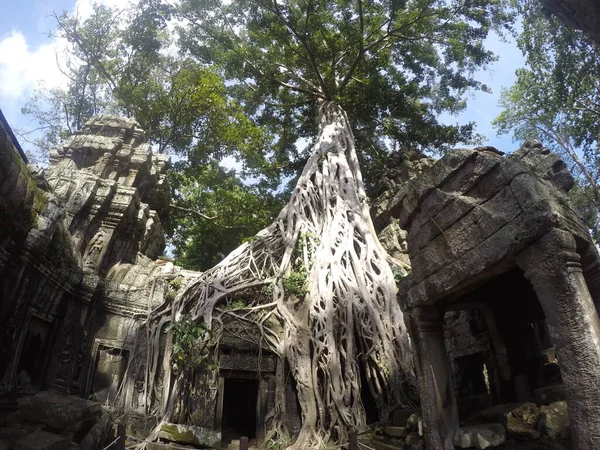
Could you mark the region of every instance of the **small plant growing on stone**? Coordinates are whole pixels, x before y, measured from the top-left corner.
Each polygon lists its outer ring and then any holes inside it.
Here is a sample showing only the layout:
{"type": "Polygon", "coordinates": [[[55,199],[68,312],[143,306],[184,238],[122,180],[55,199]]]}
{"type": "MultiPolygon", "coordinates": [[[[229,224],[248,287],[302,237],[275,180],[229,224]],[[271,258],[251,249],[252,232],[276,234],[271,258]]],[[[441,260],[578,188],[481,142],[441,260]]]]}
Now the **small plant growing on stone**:
{"type": "Polygon", "coordinates": [[[282,280],[283,287],[288,294],[292,294],[298,297],[302,297],[307,294],[307,281],[305,273],[295,271],[291,271],[288,275],[283,277],[282,280]]]}
{"type": "Polygon", "coordinates": [[[239,299],[234,299],[236,300],[231,300],[226,303],[225,308],[227,310],[233,310],[247,308],[248,306],[243,300],[239,299]]]}
{"type": "Polygon", "coordinates": [[[166,329],[172,335],[173,349],[172,360],[173,368],[176,372],[184,364],[192,367],[201,368],[207,367],[208,363],[207,346],[207,330],[204,324],[196,322],[188,316],[182,316],[180,320],[171,323],[166,329]]]}
{"type": "Polygon", "coordinates": [[[396,266],[391,266],[393,276],[396,283],[397,286],[405,276],[406,278],[407,273],[401,268],[396,266]]]}
{"type": "Polygon", "coordinates": [[[271,297],[273,295],[274,289],[274,284],[272,283],[268,283],[270,284],[267,284],[262,287],[262,291],[267,297],[271,297]]]}
{"type": "Polygon", "coordinates": [[[166,299],[169,301],[173,301],[182,287],[183,282],[183,278],[179,277],[173,279],[168,282],[167,291],[165,295],[166,299]]]}
{"type": "Polygon", "coordinates": [[[183,280],[180,276],[169,281],[169,286],[175,290],[175,291],[179,291],[181,289],[183,280]]]}

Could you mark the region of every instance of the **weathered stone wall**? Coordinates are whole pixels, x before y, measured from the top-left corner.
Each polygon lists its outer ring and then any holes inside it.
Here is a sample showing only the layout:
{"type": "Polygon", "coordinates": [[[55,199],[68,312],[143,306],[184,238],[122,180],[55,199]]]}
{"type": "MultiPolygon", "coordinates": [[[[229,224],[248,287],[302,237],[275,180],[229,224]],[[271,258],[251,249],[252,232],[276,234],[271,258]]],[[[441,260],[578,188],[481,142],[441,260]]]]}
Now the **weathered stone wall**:
{"type": "MultiPolygon", "coordinates": [[[[460,407],[456,394],[466,397],[474,393],[489,393],[502,402],[523,401],[533,397],[533,390],[552,378],[543,364],[542,352],[554,343],[569,412],[574,448],[592,448],[600,432],[600,420],[590,419],[583,427],[577,417],[596,417],[599,403],[597,389],[587,389],[592,368],[600,362],[600,320],[598,316],[598,268],[600,257],[587,229],[564,194],[573,186],[573,179],[563,162],[537,142],[530,142],[507,157],[491,147],[451,151],[422,173],[379,201],[379,222],[387,223],[397,218],[401,227],[407,230],[407,247],[412,272],[401,280],[399,298],[415,346],[426,444],[430,448],[453,449],[455,445],[465,448],[471,445],[460,437],[475,430],[460,429],[460,407]],[[495,348],[493,357],[467,325],[469,313],[460,313],[451,324],[448,319],[458,311],[475,309],[482,313],[489,337],[481,336],[495,348]],[[480,387],[472,386],[479,377],[480,387]],[[549,334],[551,345],[543,338],[549,334]]],[[[505,440],[504,428],[496,427],[501,431],[498,442],[505,440]]],[[[536,439],[535,430],[528,430],[528,439],[536,439]]],[[[476,432],[491,431],[483,427],[476,432]]]]}
{"type": "MultiPolygon", "coordinates": [[[[167,332],[154,333],[144,324],[148,314],[172,300],[189,278],[198,274],[185,271],[160,257],[165,244],[161,223],[168,215],[169,191],[166,175],[169,159],[152,153],[136,121],[110,116],[103,116],[91,119],[81,131],[50,152],[50,165],[46,171],[28,168],[7,125],[2,130],[0,181],[0,247],[0,329],[4,334],[1,342],[0,391],[21,393],[47,389],[80,395],[116,407],[118,411],[143,414],[164,413],[169,403],[171,357],[167,332]]],[[[260,334],[254,326],[233,319],[225,320],[217,370],[199,372],[187,395],[173,401],[193,402],[194,418],[173,416],[175,420],[217,430],[219,437],[222,424],[236,407],[222,408],[226,382],[246,383],[257,388],[256,431],[258,437],[264,435],[266,412],[274,408],[276,358],[262,349],[260,334]]],[[[296,406],[295,393],[290,386],[289,403],[296,406]]],[[[299,421],[297,410],[290,418],[299,421]]]]}
{"type": "MultiPolygon", "coordinates": [[[[44,334],[45,339],[51,340],[54,334],[48,329],[44,329],[44,323],[53,323],[61,313],[65,296],[75,293],[82,278],[77,256],[71,247],[68,229],[62,221],[65,213],[57,197],[53,194],[39,171],[27,167],[24,157],[3,118],[0,133],[0,343],[0,386],[7,388],[20,383],[28,384],[41,379],[33,380],[34,373],[19,378],[19,357],[24,345],[28,345],[26,329],[33,318],[38,321],[39,334],[44,334]]],[[[30,373],[42,370],[49,362],[41,356],[30,368],[30,373]]]]}
{"type": "Polygon", "coordinates": [[[171,263],[158,259],[164,248],[161,220],[168,212],[169,192],[166,177],[169,162],[167,157],[153,154],[144,140],[144,134],[135,120],[104,116],[90,120],[82,131],[68,139],[62,146],[51,151],[49,168],[45,170],[27,167],[22,153],[4,120],[0,131],[0,329],[2,334],[0,377],[2,390],[28,391],[46,387],[87,396],[94,394],[114,402],[115,385],[124,380],[126,367],[131,379],[124,387],[127,407],[143,411],[144,404],[137,401],[135,389],[146,375],[141,356],[135,361],[134,355],[145,354],[145,342],[139,328],[147,313],[164,302],[168,284],[178,270],[171,263]]]}

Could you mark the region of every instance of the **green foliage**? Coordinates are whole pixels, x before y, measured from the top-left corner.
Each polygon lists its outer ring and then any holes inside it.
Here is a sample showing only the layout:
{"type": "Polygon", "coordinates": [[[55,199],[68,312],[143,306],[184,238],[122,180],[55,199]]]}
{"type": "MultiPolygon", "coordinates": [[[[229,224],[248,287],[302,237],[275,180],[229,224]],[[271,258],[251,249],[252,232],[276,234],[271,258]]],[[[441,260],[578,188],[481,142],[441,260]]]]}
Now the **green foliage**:
{"type": "Polygon", "coordinates": [[[266,446],[267,450],[281,450],[285,448],[286,447],[285,443],[280,440],[273,439],[269,439],[266,444],[266,446]]]}
{"type": "Polygon", "coordinates": [[[244,300],[237,298],[239,299],[233,299],[226,302],[225,307],[226,310],[234,310],[247,308],[248,306],[244,300]]]}
{"type": "Polygon", "coordinates": [[[402,279],[406,277],[407,275],[406,271],[404,270],[400,267],[392,265],[391,267],[393,275],[396,285],[399,285],[402,279]]]}
{"type": "Polygon", "coordinates": [[[61,60],[70,80],[64,89],[43,90],[24,108],[46,131],[36,143],[46,150],[80,127],[93,114],[114,112],[136,117],[156,151],[177,154],[177,161],[169,177],[174,202],[169,222],[164,224],[178,264],[204,271],[274,219],[287,197],[281,181],[293,183],[307,160],[307,147],[298,142],[310,143],[316,133],[315,102],[320,99],[336,100],[350,116],[367,185],[373,187],[384,169],[389,149],[407,148],[438,151],[473,138],[473,125],[448,126],[437,123],[437,113],[456,113],[465,107],[465,93],[470,89],[488,89],[474,79],[474,73],[495,59],[482,45],[489,32],[509,24],[502,0],[418,0],[411,2],[352,2],[345,0],[322,2],[239,0],[227,3],[214,0],[185,0],[175,7],[159,0],[140,0],[138,4],[120,11],[96,4],[90,17],[83,22],[75,15],[57,15],[58,35],[68,41],[68,51],[61,60]],[[178,29],[178,41],[166,25],[173,16],[186,19],[178,29]],[[238,165],[236,171],[222,167],[223,158],[238,165]]]}
{"type": "Polygon", "coordinates": [[[210,368],[206,340],[208,331],[204,325],[195,321],[188,316],[182,316],[179,321],[173,322],[165,329],[172,335],[173,349],[172,360],[173,370],[178,370],[183,366],[194,368],[210,368]]]}
{"type": "MultiPolygon", "coordinates": [[[[169,222],[163,224],[170,242],[174,246],[177,263],[192,269],[205,270],[218,262],[245,238],[251,236],[268,224],[282,207],[281,196],[272,192],[279,184],[281,174],[267,158],[271,138],[266,128],[255,123],[229,96],[223,79],[214,67],[209,67],[189,57],[173,53],[169,48],[173,43],[166,25],[172,14],[172,8],[151,0],[141,0],[137,5],[121,10],[95,4],[91,17],[82,22],[77,15],[57,15],[57,34],[68,42],[68,51],[61,60],[71,81],[64,88],[39,91],[23,109],[24,113],[33,117],[44,131],[41,136],[21,134],[41,149],[39,160],[47,158],[48,150],[81,127],[95,113],[116,113],[135,116],[155,151],[176,154],[177,162],[169,177],[173,201],[169,222]],[[223,157],[238,162],[239,170],[227,170],[219,165],[223,157]]],[[[171,290],[168,295],[171,299],[175,294],[171,290]]]]}
{"type": "Polygon", "coordinates": [[[262,289],[263,294],[269,297],[273,295],[274,291],[274,284],[272,283],[270,283],[263,286],[262,289]]]}
{"type": "Polygon", "coordinates": [[[205,270],[215,265],[240,244],[244,239],[253,238],[256,233],[271,223],[279,212],[283,204],[283,195],[272,193],[266,183],[250,185],[244,184],[234,171],[224,169],[215,161],[204,164],[178,163],[170,178],[175,206],[172,210],[168,229],[175,248],[174,252],[177,263],[184,267],[205,270]]]}
{"type": "Polygon", "coordinates": [[[179,277],[177,277],[172,280],[169,281],[169,286],[176,291],[178,291],[180,290],[182,286],[183,278],[179,277]]]}
{"type": "Polygon", "coordinates": [[[468,89],[488,89],[474,78],[474,73],[494,60],[492,53],[484,48],[483,42],[492,28],[499,29],[511,22],[502,0],[450,1],[370,2],[340,0],[324,2],[241,0],[229,2],[210,0],[183,0],[179,11],[192,25],[181,30],[181,45],[201,61],[219,66],[231,85],[230,91],[254,118],[271,130],[273,159],[290,175],[296,174],[308,155],[299,152],[296,143],[300,136],[309,140],[315,135],[315,100],[322,99],[337,101],[349,115],[360,152],[361,162],[368,184],[374,184],[379,176],[392,142],[394,147],[439,151],[474,137],[472,124],[461,126],[446,126],[437,122],[436,115],[442,112],[456,113],[465,108],[464,95],[468,89]]]}
{"type": "Polygon", "coordinates": [[[290,273],[282,278],[282,284],[284,289],[287,294],[292,294],[298,297],[304,297],[307,293],[307,277],[305,271],[291,271],[290,273]]]}
{"type": "Polygon", "coordinates": [[[177,277],[172,280],[170,280],[167,287],[166,298],[167,300],[171,301],[175,299],[182,286],[183,279],[181,277],[177,277]]]}

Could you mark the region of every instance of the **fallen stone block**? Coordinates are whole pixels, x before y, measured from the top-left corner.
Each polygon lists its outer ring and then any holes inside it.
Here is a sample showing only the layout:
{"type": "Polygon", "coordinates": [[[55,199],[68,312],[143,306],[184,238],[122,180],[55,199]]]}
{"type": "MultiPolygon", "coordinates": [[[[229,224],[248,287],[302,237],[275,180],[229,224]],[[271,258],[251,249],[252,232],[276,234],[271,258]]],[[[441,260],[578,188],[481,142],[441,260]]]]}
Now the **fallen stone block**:
{"type": "Polygon", "coordinates": [[[97,403],[89,401],[76,397],[50,392],[41,392],[33,396],[18,399],[18,407],[20,415],[26,420],[30,422],[37,422],[45,424],[54,429],[63,430],[76,431],[80,428],[82,423],[85,423],[97,416],[101,414],[101,405],[97,403]]]}
{"type": "Polygon", "coordinates": [[[506,442],[506,433],[503,425],[495,423],[475,425],[460,428],[457,432],[454,439],[454,445],[460,448],[470,448],[485,449],[500,446],[506,442]]]}
{"type": "Polygon", "coordinates": [[[391,437],[396,438],[404,438],[406,437],[408,433],[408,429],[406,427],[400,426],[388,426],[383,429],[383,430],[385,434],[391,437]]]}
{"type": "Polygon", "coordinates": [[[413,432],[408,434],[405,441],[405,445],[404,450],[424,450],[424,438],[417,433],[413,432]]]}
{"type": "Polygon", "coordinates": [[[394,426],[406,427],[409,418],[416,410],[409,408],[405,408],[403,409],[399,409],[395,410],[392,414],[392,419],[391,421],[394,426]]]}
{"type": "Polygon", "coordinates": [[[502,424],[505,428],[508,437],[519,440],[529,440],[538,439],[540,435],[536,428],[540,414],[539,408],[533,403],[528,402],[526,403],[514,403],[497,405],[486,409],[480,412],[480,417],[487,422],[496,422],[502,424]]]}
{"type": "Polygon", "coordinates": [[[570,433],[569,426],[569,418],[567,404],[565,401],[559,401],[546,406],[541,406],[540,430],[542,434],[552,439],[564,438],[568,438],[570,433]]]}

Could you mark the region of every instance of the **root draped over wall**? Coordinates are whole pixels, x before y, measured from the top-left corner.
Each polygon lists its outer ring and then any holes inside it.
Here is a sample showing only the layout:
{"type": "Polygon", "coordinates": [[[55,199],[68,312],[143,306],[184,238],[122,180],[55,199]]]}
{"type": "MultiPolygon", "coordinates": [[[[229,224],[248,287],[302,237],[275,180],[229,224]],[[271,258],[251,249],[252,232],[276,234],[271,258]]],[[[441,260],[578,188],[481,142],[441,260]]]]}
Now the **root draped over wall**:
{"type": "MultiPolygon", "coordinates": [[[[391,407],[410,404],[414,391],[413,360],[401,310],[396,300],[396,287],[392,271],[373,228],[352,132],[345,112],[335,102],[322,102],[319,112],[319,135],[290,200],[273,224],[236,249],[219,264],[196,279],[167,307],[154,312],[148,320],[149,334],[157,337],[168,323],[189,317],[208,328],[203,345],[216,360],[225,314],[252,322],[260,330],[261,346],[278,356],[275,409],[268,414],[267,436],[289,441],[286,413],[284,366],[294,379],[301,409],[302,426],[299,437],[287,448],[301,450],[316,448],[328,441],[347,442],[348,433],[365,425],[365,411],[361,401],[361,389],[370,389],[383,415],[391,407]],[[361,386],[360,365],[367,381],[368,386],[361,386]],[[232,299],[247,299],[230,309],[232,299]]],[[[161,409],[164,421],[175,420],[193,422],[193,402],[187,400],[197,369],[181,367],[175,373],[168,365],[162,389],[166,398],[161,409]]],[[[155,348],[148,351],[149,393],[154,390],[156,359],[171,356],[168,348],[164,355],[155,348]]]]}

